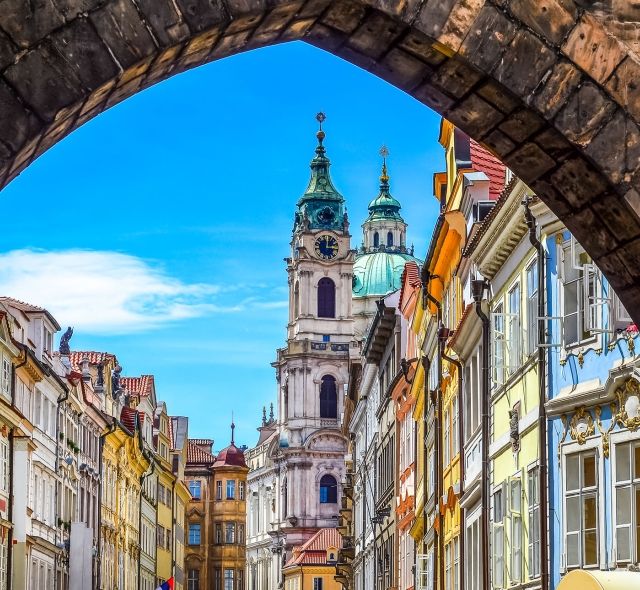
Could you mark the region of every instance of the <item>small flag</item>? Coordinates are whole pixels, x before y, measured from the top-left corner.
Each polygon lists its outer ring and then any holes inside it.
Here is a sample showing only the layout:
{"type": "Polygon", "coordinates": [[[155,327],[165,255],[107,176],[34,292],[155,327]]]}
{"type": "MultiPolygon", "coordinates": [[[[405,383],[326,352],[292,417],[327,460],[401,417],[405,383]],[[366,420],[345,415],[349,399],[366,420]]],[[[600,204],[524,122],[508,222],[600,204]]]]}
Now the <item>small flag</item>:
{"type": "Polygon", "coordinates": [[[157,588],[156,590],[174,590],[174,578],[172,577],[166,581],[157,588]]]}

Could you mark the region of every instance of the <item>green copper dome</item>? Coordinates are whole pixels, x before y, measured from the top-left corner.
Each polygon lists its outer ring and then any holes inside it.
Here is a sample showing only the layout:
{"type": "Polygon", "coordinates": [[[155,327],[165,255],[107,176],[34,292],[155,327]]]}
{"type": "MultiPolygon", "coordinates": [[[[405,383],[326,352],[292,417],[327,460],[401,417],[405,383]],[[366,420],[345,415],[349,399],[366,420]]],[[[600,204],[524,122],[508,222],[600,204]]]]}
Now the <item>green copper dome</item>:
{"type": "Polygon", "coordinates": [[[297,203],[294,227],[294,232],[300,229],[304,231],[318,229],[332,229],[340,231],[347,231],[347,217],[344,205],[344,198],[336,189],[333,184],[329,173],[330,161],[326,155],[326,151],[323,145],[325,134],[321,129],[317,132],[318,145],[315,150],[316,154],[310,163],[311,175],[307,189],[297,203]]]}
{"type": "Polygon", "coordinates": [[[416,264],[421,265],[421,261],[408,253],[378,251],[373,253],[362,254],[357,257],[353,268],[353,297],[383,296],[396,290],[401,287],[401,279],[405,264],[410,261],[416,262],[416,264]]]}

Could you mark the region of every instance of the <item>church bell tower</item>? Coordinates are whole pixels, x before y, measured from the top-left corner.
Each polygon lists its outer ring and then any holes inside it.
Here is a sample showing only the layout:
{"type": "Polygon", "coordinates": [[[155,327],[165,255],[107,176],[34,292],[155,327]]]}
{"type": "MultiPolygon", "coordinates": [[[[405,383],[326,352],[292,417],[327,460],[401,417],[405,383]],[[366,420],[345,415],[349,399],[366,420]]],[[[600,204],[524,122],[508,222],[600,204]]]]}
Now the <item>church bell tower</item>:
{"type": "Polygon", "coordinates": [[[320,528],[337,526],[341,483],[345,473],[346,441],[341,431],[341,421],[350,355],[356,355],[352,309],[352,286],[355,252],[351,247],[348,218],[343,196],[336,190],[329,173],[330,164],[324,145],[325,133],[321,127],[326,117],[321,112],[316,116],[319,126],[315,156],[310,163],[311,175],[308,186],[296,205],[291,243],[291,256],[286,259],[289,290],[289,312],[286,346],[278,350],[278,359],[273,365],[276,369],[279,388],[278,403],[278,423],[279,439],[275,459],[280,468],[279,511],[279,530],[283,533],[286,550],[305,541],[320,528]]]}

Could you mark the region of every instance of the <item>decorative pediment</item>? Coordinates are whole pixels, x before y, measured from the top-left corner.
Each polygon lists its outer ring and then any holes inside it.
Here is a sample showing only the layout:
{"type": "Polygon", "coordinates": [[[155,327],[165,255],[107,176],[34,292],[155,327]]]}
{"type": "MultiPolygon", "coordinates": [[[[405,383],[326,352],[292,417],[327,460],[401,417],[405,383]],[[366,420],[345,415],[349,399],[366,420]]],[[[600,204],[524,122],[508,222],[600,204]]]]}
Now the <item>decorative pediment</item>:
{"type": "Polygon", "coordinates": [[[345,437],[338,432],[327,430],[320,430],[311,435],[306,442],[305,447],[310,450],[332,452],[345,452],[347,445],[347,441],[345,437]]]}
{"type": "Polygon", "coordinates": [[[194,506],[188,511],[187,512],[187,517],[189,518],[193,517],[204,518],[205,514],[200,510],[196,507],[194,506]]]}
{"type": "Polygon", "coordinates": [[[585,444],[587,438],[595,434],[595,426],[593,418],[590,412],[583,406],[578,408],[571,420],[569,428],[569,433],[572,439],[576,441],[580,445],[585,444]]]}

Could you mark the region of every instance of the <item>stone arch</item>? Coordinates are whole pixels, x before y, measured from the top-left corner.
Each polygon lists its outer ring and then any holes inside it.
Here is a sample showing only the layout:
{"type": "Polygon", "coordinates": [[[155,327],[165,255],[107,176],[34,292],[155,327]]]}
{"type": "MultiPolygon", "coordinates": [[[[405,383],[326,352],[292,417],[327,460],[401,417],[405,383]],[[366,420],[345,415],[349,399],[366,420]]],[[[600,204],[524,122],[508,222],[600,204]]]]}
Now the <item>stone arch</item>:
{"type": "Polygon", "coordinates": [[[9,182],[43,152],[86,121],[146,87],[195,66],[244,51],[276,43],[301,39],[340,56],[382,78],[434,109],[494,152],[519,176],[534,189],[582,243],[606,275],[636,320],[640,321],[640,147],[640,91],[636,82],[640,73],[640,58],[630,50],[632,30],[621,19],[640,21],[640,8],[629,5],[623,15],[615,15],[613,0],[595,3],[582,0],[435,0],[392,2],[385,0],[297,0],[197,2],[190,0],[85,0],[81,3],[48,4],[33,11],[31,4],[10,0],[4,8],[0,33],[0,187],[9,182]]]}

